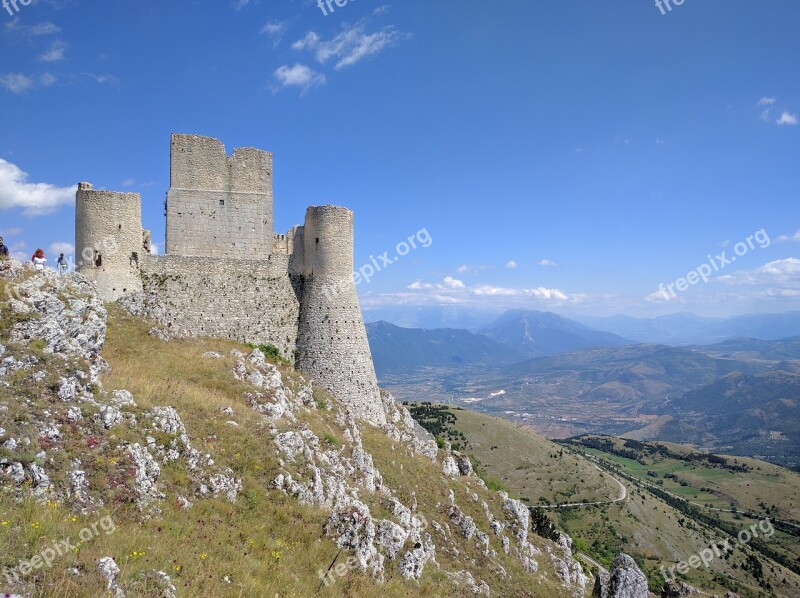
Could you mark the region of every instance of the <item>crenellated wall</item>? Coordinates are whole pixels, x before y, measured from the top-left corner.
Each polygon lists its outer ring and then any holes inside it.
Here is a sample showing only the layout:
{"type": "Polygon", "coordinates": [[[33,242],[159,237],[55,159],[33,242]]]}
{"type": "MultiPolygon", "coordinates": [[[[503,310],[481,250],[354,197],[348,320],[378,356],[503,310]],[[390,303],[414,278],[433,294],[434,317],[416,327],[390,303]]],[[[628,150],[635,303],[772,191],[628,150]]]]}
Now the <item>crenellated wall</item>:
{"type": "Polygon", "coordinates": [[[272,153],[252,148],[237,148],[229,158],[224,146],[219,140],[193,135],[175,135],[171,137],[171,163],[170,188],[167,198],[166,254],[253,259],[265,259],[272,252],[273,236],[274,202],[272,183],[272,153]]]}

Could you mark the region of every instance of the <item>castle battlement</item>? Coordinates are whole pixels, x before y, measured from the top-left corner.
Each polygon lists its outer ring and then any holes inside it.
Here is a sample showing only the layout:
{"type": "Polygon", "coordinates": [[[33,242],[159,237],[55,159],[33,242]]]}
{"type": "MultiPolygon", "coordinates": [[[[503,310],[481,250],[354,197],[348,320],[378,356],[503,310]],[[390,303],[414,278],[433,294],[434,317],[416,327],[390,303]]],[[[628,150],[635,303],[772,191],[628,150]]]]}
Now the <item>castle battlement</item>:
{"type": "Polygon", "coordinates": [[[178,334],[222,337],[244,342],[273,344],[298,368],[346,402],[357,415],[381,425],[385,421],[377,381],[353,278],[354,212],[334,205],[308,207],[303,226],[296,226],[283,235],[273,231],[272,153],[252,148],[236,149],[230,157],[219,140],[193,135],[172,135],[170,187],[166,204],[166,255],[150,255],[150,232],[142,228],[140,194],[93,190],[91,183],[79,183],[76,200],[76,270],[96,282],[101,298],[110,302],[130,293],[143,293],[146,312],[178,334]],[[330,284],[336,284],[336,294],[330,294],[330,284]]]}

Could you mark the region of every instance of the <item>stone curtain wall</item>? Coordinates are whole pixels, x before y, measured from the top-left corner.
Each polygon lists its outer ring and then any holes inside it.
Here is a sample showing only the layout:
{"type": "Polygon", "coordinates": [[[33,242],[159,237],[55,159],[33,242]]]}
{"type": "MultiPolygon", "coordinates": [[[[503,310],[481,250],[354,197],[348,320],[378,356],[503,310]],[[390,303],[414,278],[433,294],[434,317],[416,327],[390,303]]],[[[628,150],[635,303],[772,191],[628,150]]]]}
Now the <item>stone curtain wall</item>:
{"type": "Polygon", "coordinates": [[[311,375],[316,383],[334,393],[359,416],[380,425],[386,422],[362,315],[353,279],[353,212],[344,208],[329,206],[308,208],[303,232],[305,277],[299,327],[297,368],[311,375]]]}
{"type": "MultiPolygon", "coordinates": [[[[115,301],[124,294],[142,290],[139,266],[146,252],[143,242],[143,233],[141,223],[141,196],[136,193],[122,193],[94,190],[90,183],[80,183],[76,194],[75,245],[75,262],[77,271],[96,282],[99,294],[106,300],[115,301]],[[97,256],[101,257],[101,265],[96,265],[97,256]]],[[[48,265],[55,267],[58,255],[49,255],[48,265]]]]}
{"type": "Polygon", "coordinates": [[[293,361],[296,347],[299,315],[299,295],[302,284],[301,279],[288,276],[288,255],[274,255],[266,260],[247,260],[176,256],[148,256],[142,264],[142,279],[149,314],[177,333],[195,336],[216,336],[244,342],[267,343],[276,346],[287,359],[293,361]]]}
{"type": "Polygon", "coordinates": [[[191,256],[235,257],[245,259],[266,259],[272,250],[273,236],[274,202],[272,183],[272,153],[252,148],[236,149],[231,157],[227,156],[224,145],[219,140],[191,135],[173,135],[171,141],[171,182],[167,200],[166,254],[191,256]]]}

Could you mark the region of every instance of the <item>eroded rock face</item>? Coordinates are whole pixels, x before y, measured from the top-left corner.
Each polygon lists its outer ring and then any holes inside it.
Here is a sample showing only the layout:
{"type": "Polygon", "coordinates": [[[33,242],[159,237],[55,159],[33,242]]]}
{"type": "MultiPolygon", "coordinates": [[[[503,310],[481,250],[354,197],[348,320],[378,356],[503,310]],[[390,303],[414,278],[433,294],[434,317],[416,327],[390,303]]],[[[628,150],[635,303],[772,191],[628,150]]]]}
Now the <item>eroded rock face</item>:
{"type": "MultiPolygon", "coordinates": [[[[19,313],[37,315],[15,325],[10,335],[13,342],[27,344],[34,340],[44,341],[44,352],[53,354],[72,355],[91,361],[98,360],[105,338],[106,309],[94,291],[92,283],[84,277],[76,274],[61,276],[54,271],[46,270],[34,274],[14,285],[13,291],[15,298],[12,302],[12,308],[19,313]]],[[[16,271],[33,271],[27,264],[16,271]]]]}
{"type": "Polygon", "coordinates": [[[672,580],[665,583],[662,590],[661,598],[679,598],[687,596],[695,596],[699,597],[708,595],[685,583],[679,580],[672,580]]]}
{"type": "Polygon", "coordinates": [[[621,552],[615,559],[607,576],[599,576],[596,579],[592,598],[649,598],[647,578],[630,556],[621,552]]]}

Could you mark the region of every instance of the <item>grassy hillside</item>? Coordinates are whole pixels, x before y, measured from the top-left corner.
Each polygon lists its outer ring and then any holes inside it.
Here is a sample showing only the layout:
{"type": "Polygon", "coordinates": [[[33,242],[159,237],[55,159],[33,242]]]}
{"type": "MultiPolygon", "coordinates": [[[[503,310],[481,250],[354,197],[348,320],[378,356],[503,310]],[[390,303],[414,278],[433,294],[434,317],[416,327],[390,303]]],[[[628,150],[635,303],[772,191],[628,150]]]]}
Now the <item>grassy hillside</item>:
{"type": "MultiPolygon", "coordinates": [[[[576,452],[567,445],[553,444],[505,420],[451,408],[453,433],[465,435],[468,452],[479,458],[483,475],[488,479],[497,479],[514,494],[526,497],[539,496],[560,502],[603,502],[604,504],[548,510],[551,519],[572,536],[578,549],[607,567],[621,549],[635,557],[648,576],[653,591],[663,583],[660,567],[668,568],[731,536],[717,527],[681,511],[657,495],[608,468],[601,474],[594,468],[603,461],[591,462],[583,453],[599,455],[600,451],[581,446],[576,452]],[[604,502],[619,495],[617,484],[609,479],[609,474],[622,482],[627,490],[626,500],[617,502],[604,502]],[[577,491],[569,497],[555,488],[570,488],[570,480],[577,491]],[[528,476],[528,464],[532,461],[538,464],[529,469],[535,473],[528,476]]],[[[771,515],[795,516],[800,505],[800,476],[776,466],[753,460],[731,458],[731,465],[740,466],[738,471],[721,470],[698,462],[685,463],[679,459],[661,463],[660,480],[669,472],[699,485],[688,488],[671,479],[669,486],[704,502],[713,499],[700,487],[720,492],[713,500],[722,506],[734,496],[741,511],[768,501],[771,515]]],[[[709,568],[692,569],[679,579],[708,591],[735,590],[742,596],[768,596],[770,591],[781,596],[794,596],[800,594],[800,576],[747,546],[734,543],[735,549],[727,558],[714,559],[709,568]],[[763,570],[756,578],[752,559],[757,559],[763,570]]],[[[772,547],[780,551],[798,550],[797,538],[776,530],[772,547]]],[[[721,521],[730,523],[737,530],[757,523],[759,518],[730,513],[722,514],[721,521]]],[[[654,479],[647,473],[651,466],[639,466],[637,472],[645,479],[654,479]]],[[[692,453],[688,448],[671,445],[675,453],[692,453]]],[[[614,464],[625,458],[614,455],[614,464]]],[[[609,439],[621,446],[624,441],[609,439]]]]}
{"type": "MultiPolygon", "coordinates": [[[[620,493],[618,485],[595,466],[565,450],[560,446],[530,432],[508,420],[483,415],[467,409],[442,407],[443,411],[451,416],[440,436],[453,443],[454,447],[468,454],[479,472],[484,474],[487,483],[507,488],[529,505],[550,505],[559,503],[608,500],[616,499],[620,493]]],[[[411,403],[409,407],[412,414],[419,420],[421,405],[411,403]]],[[[439,429],[431,425],[431,417],[420,421],[433,433],[439,429]]]]}
{"type": "MultiPolygon", "coordinates": [[[[10,342],[7,334],[16,321],[6,305],[2,305],[1,352],[18,360],[34,355],[37,376],[29,369],[17,369],[0,385],[1,439],[29,439],[29,450],[2,448],[3,473],[10,459],[46,471],[52,486],[36,500],[30,478],[17,486],[0,477],[0,567],[15,567],[68,537],[75,545],[47,566],[28,573],[13,588],[0,578],[0,585],[26,595],[67,598],[105,595],[106,584],[96,570],[100,557],[113,557],[120,569],[118,581],[129,596],[161,596],[164,582],[156,572],[168,574],[179,596],[406,596],[461,596],[467,591],[466,572],[501,595],[532,596],[563,595],[564,591],[549,557],[539,557],[539,573],[532,577],[514,553],[504,554],[500,535],[487,534],[486,544],[446,531],[445,524],[453,525],[451,500],[482,529],[489,529],[485,508],[503,517],[503,499],[471,477],[450,478],[442,474],[442,464],[428,460],[374,427],[362,427],[363,446],[402,504],[413,504],[435,541],[437,566],[428,563],[419,581],[405,581],[388,561],[383,584],[350,565],[350,550],[342,551],[325,531],[329,511],[302,505],[271,485],[278,474],[296,467],[277,456],[274,434],[298,428],[350,459],[350,430],[334,398],[317,389],[300,423],[292,418],[269,419],[254,411],[245,398],[254,388],[233,375],[238,360],[230,350],[250,351],[239,344],[213,339],[175,339],[165,342],[147,333],[151,325],[116,308],[110,310],[103,356],[111,367],[100,379],[105,390],[127,389],[136,401],[122,407],[120,419],[103,424],[107,409],[98,405],[109,398],[94,386],[95,400],[79,403],[79,421],[67,413],[74,406],[56,395],[65,366],[62,356],[45,353],[34,339],[26,345],[10,342]],[[182,461],[162,462],[151,500],[140,505],[136,495],[142,485],[141,470],[130,461],[130,447],[146,440],[149,446],[180,446],[182,433],[169,434],[149,427],[154,407],[174,406],[204,468],[229,472],[242,483],[232,501],[199,488],[197,479],[182,461]],[[69,492],[77,465],[86,475],[85,495],[78,496],[69,492]],[[331,585],[320,585],[320,574],[336,561],[331,585]],[[94,525],[95,533],[79,544],[80,533],[94,525]],[[49,417],[57,423],[57,434],[42,426],[49,417]]],[[[361,497],[374,517],[391,517],[392,507],[385,495],[364,490],[361,497]]],[[[276,363],[286,388],[300,388],[304,383],[299,373],[276,363]]],[[[540,549],[559,550],[546,540],[536,539],[540,549]]],[[[298,464],[295,475],[305,472],[298,464]]]]}

